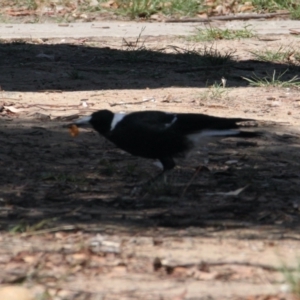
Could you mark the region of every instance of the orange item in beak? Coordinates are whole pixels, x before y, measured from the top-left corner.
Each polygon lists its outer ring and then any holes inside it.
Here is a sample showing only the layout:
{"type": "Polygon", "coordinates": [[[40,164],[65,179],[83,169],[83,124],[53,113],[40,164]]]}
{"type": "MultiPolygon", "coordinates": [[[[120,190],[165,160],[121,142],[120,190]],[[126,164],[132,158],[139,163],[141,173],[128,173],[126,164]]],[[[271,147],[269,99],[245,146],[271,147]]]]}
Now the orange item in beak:
{"type": "Polygon", "coordinates": [[[76,137],[79,133],[79,131],[78,127],[74,124],[70,126],[69,129],[70,134],[72,137],[76,137]]]}

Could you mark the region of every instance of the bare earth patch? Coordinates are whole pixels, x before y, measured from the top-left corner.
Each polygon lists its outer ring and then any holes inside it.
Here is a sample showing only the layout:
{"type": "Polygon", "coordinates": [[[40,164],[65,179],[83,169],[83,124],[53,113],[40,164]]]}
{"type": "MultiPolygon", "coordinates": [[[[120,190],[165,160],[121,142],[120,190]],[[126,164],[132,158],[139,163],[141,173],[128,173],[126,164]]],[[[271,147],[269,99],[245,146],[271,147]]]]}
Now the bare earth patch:
{"type": "Polygon", "coordinates": [[[298,66],[255,61],[249,51],[278,48],[283,44],[300,48],[297,37],[276,36],[236,41],[221,41],[214,45],[219,51],[235,51],[234,60],[223,66],[199,66],[187,56],[177,56],[170,45],[186,49],[195,45],[180,39],[164,37],[149,37],[145,43],[146,51],[129,52],[119,39],[64,40],[8,41],[0,45],[1,62],[0,123],[0,225],[2,232],[0,238],[0,285],[21,283],[29,288],[42,299],[249,299],[293,299],[286,292],[286,282],[279,268],[285,266],[293,271],[297,266],[300,253],[299,240],[300,208],[299,134],[300,114],[298,89],[269,87],[252,88],[240,77],[251,77],[253,72],[261,76],[289,69],[286,80],[300,73],[298,66]],[[116,148],[91,131],[82,131],[77,138],[72,138],[62,125],[80,116],[103,108],[118,111],[158,110],[203,113],[220,116],[254,118],[264,135],[250,142],[232,139],[226,139],[179,161],[179,165],[169,177],[166,185],[155,186],[137,195],[132,192],[136,184],[150,178],[158,172],[152,161],[134,157],[116,148]],[[227,86],[220,94],[210,86],[216,82],[220,84],[222,76],[227,79],[227,86]],[[167,50],[158,53],[152,50],[163,49],[167,50]]]}

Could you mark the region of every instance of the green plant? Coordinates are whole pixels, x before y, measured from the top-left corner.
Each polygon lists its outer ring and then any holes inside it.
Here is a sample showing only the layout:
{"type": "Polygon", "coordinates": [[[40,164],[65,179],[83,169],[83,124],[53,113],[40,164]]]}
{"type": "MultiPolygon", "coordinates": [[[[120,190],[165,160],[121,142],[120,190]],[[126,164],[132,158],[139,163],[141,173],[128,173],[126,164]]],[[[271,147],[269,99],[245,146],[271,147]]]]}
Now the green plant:
{"type": "Polygon", "coordinates": [[[52,222],[57,220],[56,218],[52,218],[50,219],[44,219],[34,224],[30,225],[29,224],[27,221],[23,220],[22,220],[16,225],[10,229],[10,232],[13,233],[20,233],[37,231],[42,229],[46,227],[52,222]]]}
{"type": "Polygon", "coordinates": [[[48,291],[49,290],[45,290],[43,293],[37,296],[37,300],[48,300],[52,299],[52,297],[48,291]]]}
{"type": "Polygon", "coordinates": [[[225,88],[222,83],[220,84],[219,84],[215,82],[212,86],[210,86],[207,90],[200,94],[200,99],[203,100],[214,100],[221,99],[228,94],[228,89],[225,88]]]}
{"type": "Polygon", "coordinates": [[[102,168],[100,168],[100,172],[102,175],[109,176],[113,176],[116,172],[117,170],[114,164],[112,164],[109,160],[105,159],[101,159],[98,164],[102,166],[102,168]]]}
{"type": "Polygon", "coordinates": [[[250,38],[254,36],[255,35],[253,31],[248,28],[250,26],[246,26],[242,29],[235,30],[229,29],[224,29],[208,26],[210,27],[204,28],[206,29],[198,28],[197,31],[196,35],[190,37],[191,40],[196,41],[206,41],[221,40],[223,39],[228,40],[235,39],[250,38]]]}
{"type": "Polygon", "coordinates": [[[183,16],[181,15],[188,16],[195,16],[199,11],[204,9],[204,5],[202,5],[200,1],[194,0],[188,0],[190,1],[182,0],[174,0],[172,1],[166,2],[162,2],[162,7],[161,9],[164,14],[169,15],[174,15],[183,16]]]}
{"type": "Polygon", "coordinates": [[[289,291],[295,296],[295,299],[300,299],[300,260],[298,260],[298,263],[295,269],[293,270],[292,270],[285,265],[281,268],[281,271],[284,276],[287,283],[289,287],[289,291]]]}
{"type": "Polygon", "coordinates": [[[161,8],[161,0],[118,0],[117,2],[119,9],[120,13],[128,15],[131,19],[134,19],[138,17],[147,18],[157,11],[161,8]]]}
{"type": "Polygon", "coordinates": [[[124,38],[122,40],[122,46],[123,50],[128,51],[134,51],[132,50],[138,51],[142,51],[146,49],[145,44],[145,40],[141,40],[142,33],[145,31],[146,27],[142,27],[142,28],[138,36],[135,41],[132,42],[128,41],[124,38]]]}
{"type": "Polygon", "coordinates": [[[290,9],[291,17],[291,18],[295,20],[299,20],[300,18],[300,9],[299,5],[294,5],[296,6],[290,9]]]}
{"type": "MultiPolygon", "coordinates": [[[[280,8],[284,8],[283,6],[276,2],[284,2],[281,0],[278,1],[274,0],[253,0],[252,3],[255,8],[255,10],[259,12],[262,11],[274,12],[278,9],[280,8]]],[[[283,1],[287,2],[285,0],[283,1]]]]}
{"type": "Polygon", "coordinates": [[[284,81],[282,81],[282,77],[286,74],[287,70],[277,76],[276,75],[276,71],[275,69],[272,75],[267,74],[267,76],[261,78],[255,74],[254,74],[252,78],[241,77],[250,83],[249,84],[252,86],[261,87],[270,87],[268,86],[277,87],[299,87],[300,85],[300,79],[297,75],[288,80],[284,81]]]}
{"type": "Polygon", "coordinates": [[[223,53],[216,49],[213,45],[209,46],[205,46],[201,48],[194,48],[190,49],[188,48],[183,48],[175,46],[169,46],[169,48],[173,50],[177,55],[179,61],[183,61],[196,67],[199,66],[217,66],[224,65],[231,62],[233,58],[233,53],[235,52],[230,51],[223,53]]]}
{"type": "Polygon", "coordinates": [[[124,38],[123,37],[122,43],[122,47],[124,58],[125,59],[129,61],[135,62],[147,58],[156,54],[155,51],[150,51],[146,48],[145,44],[146,40],[142,38],[142,34],[146,28],[147,27],[143,27],[137,38],[133,41],[129,41],[124,38]]]}
{"type": "Polygon", "coordinates": [[[135,173],[137,165],[135,164],[127,164],[126,171],[129,176],[131,176],[135,173]]]}
{"type": "Polygon", "coordinates": [[[173,196],[178,195],[178,190],[175,186],[175,182],[176,180],[170,176],[172,174],[168,174],[169,176],[165,175],[162,175],[162,178],[160,178],[151,183],[147,184],[146,185],[142,187],[142,191],[147,194],[153,196],[173,196]]]}
{"type": "Polygon", "coordinates": [[[70,79],[77,80],[84,79],[84,78],[77,70],[74,70],[67,72],[67,74],[70,79]]]}
{"type": "Polygon", "coordinates": [[[300,19],[300,8],[298,4],[297,0],[253,0],[252,3],[253,6],[257,12],[275,12],[279,10],[288,10],[291,14],[291,18],[294,19],[300,19]]]}
{"type": "Polygon", "coordinates": [[[167,15],[186,16],[193,16],[197,14],[200,9],[204,9],[204,5],[203,5],[196,0],[188,0],[190,1],[182,0],[174,0],[170,1],[164,0],[118,0],[117,3],[119,8],[117,13],[124,14],[128,16],[132,19],[139,18],[149,18],[152,14],[156,13],[161,12],[167,15]]]}
{"type": "Polygon", "coordinates": [[[42,180],[50,180],[62,183],[82,183],[86,180],[82,177],[76,177],[75,175],[66,173],[56,173],[48,172],[50,173],[46,173],[42,174],[42,180]]]}
{"type": "Polygon", "coordinates": [[[268,50],[270,49],[255,51],[249,51],[251,54],[255,56],[255,58],[261,61],[272,62],[280,62],[284,63],[289,61],[290,56],[294,54],[295,52],[294,48],[290,45],[288,46],[280,46],[278,49],[274,50],[268,50]]]}
{"type": "Polygon", "coordinates": [[[218,50],[212,45],[210,46],[204,46],[202,49],[201,54],[203,58],[204,63],[211,66],[228,64],[228,63],[232,62],[235,51],[233,51],[229,50],[224,53],[222,53],[218,50]]]}

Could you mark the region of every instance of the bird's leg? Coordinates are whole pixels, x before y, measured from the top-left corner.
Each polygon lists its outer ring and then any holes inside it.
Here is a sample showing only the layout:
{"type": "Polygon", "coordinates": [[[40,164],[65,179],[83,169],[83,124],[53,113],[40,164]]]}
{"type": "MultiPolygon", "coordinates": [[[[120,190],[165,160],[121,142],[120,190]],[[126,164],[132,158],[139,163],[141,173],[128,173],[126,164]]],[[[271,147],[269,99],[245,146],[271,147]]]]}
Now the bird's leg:
{"type": "Polygon", "coordinates": [[[165,178],[166,172],[166,170],[164,170],[158,174],[150,179],[145,183],[143,184],[146,185],[150,185],[162,179],[165,183],[166,179],[166,176],[165,178]]]}
{"type": "Polygon", "coordinates": [[[159,160],[161,163],[163,167],[163,171],[159,173],[159,174],[152,178],[148,181],[146,182],[147,186],[148,184],[152,184],[156,182],[161,179],[162,179],[165,184],[167,180],[167,176],[168,171],[172,170],[175,166],[176,165],[172,157],[166,157],[164,158],[160,158],[159,160]]]}
{"type": "Polygon", "coordinates": [[[135,187],[131,193],[133,195],[137,194],[137,191],[151,186],[152,185],[153,185],[162,179],[165,184],[166,182],[167,176],[167,173],[175,167],[175,163],[172,157],[168,157],[166,158],[160,158],[159,160],[163,166],[163,171],[162,171],[158,174],[147,181],[143,183],[138,186],[135,186],[135,187]]]}

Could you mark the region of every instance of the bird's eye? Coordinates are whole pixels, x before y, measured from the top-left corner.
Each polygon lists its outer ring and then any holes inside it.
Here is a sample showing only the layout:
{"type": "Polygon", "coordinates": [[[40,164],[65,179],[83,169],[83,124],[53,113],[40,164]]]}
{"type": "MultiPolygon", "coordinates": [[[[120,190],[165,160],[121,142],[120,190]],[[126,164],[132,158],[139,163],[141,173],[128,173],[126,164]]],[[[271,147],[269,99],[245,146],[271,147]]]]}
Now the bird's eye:
{"type": "Polygon", "coordinates": [[[69,128],[69,132],[72,137],[76,137],[79,133],[79,131],[78,127],[74,124],[72,124],[69,128]]]}

